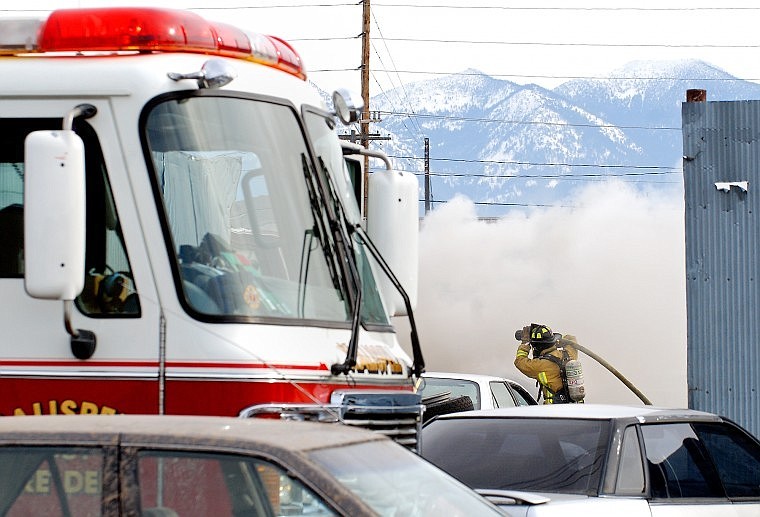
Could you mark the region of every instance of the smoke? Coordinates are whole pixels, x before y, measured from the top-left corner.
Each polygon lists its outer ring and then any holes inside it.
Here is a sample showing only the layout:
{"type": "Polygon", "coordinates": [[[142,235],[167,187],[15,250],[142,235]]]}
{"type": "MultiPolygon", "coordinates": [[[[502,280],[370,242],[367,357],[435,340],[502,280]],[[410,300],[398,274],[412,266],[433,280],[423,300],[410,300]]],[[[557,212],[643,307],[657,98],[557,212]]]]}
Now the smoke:
{"type": "MultiPolygon", "coordinates": [[[[420,231],[419,297],[415,317],[428,371],[452,371],[491,374],[516,379],[536,394],[535,382],[522,375],[513,365],[516,347],[514,331],[531,322],[546,324],[556,332],[575,335],[580,343],[610,363],[656,405],[685,407],[687,403],[686,368],[686,329],[683,191],[670,188],[655,192],[641,192],[621,182],[611,181],[584,187],[565,207],[517,210],[494,222],[478,220],[473,203],[461,197],[426,215],[420,231]]],[[[588,403],[641,403],[623,383],[589,357],[582,354],[588,403]]],[[[409,324],[402,320],[399,334],[403,341],[409,324]]]]}

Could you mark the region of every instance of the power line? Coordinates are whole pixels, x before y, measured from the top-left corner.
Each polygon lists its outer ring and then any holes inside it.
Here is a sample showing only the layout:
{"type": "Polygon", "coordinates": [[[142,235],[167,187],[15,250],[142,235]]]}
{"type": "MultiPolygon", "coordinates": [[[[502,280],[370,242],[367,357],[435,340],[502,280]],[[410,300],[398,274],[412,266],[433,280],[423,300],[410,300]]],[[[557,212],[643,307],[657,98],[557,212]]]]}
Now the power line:
{"type": "Polygon", "coordinates": [[[324,41],[341,41],[356,40],[362,38],[362,33],[357,35],[351,36],[322,37],[300,38],[288,38],[287,41],[290,42],[307,42],[324,41]]]}
{"type": "MultiPolygon", "coordinates": [[[[618,173],[591,173],[581,174],[577,173],[561,174],[542,174],[516,175],[500,174],[466,173],[432,172],[427,173],[429,176],[459,178],[483,178],[528,180],[533,179],[569,179],[592,178],[605,178],[614,177],[618,178],[631,177],[646,177],[682,174],[681,170],[673,170],[671,171],[663,170],[661,171],[640,172],[618,173]]],[[[408,172],[417,176],[421,176],[426,173],[415,171],[408,171],[397,168],[393,170],[398,170],[404,172],[408,172]]],[[[603,165],[593,165],[589,167],[602,168],[607,168],[603,165]]],[[[626,168],[635,169],[635,166],[627,166],[626,168]]],[[[665,166],[661,169],[667,169],[665,166]]]]}
{"type": "Polygon", "coordinates": [[[471,117],[463,117],[447,115],[440,115],[413,113],[393,112],[380,110],[379,113],[390,116],[398,116],[424,118],[466,122],[489,123],[499,123],[521,125],[531,125],[592,128],[599,129],[624,129],[635,130],[670,131],[681,131],[683,128],[677,127],[628,126],[609,124],[576,123],[560,122],[536,121],[530,121],[506,119],[498,119],[471,117]]]}
{"type": "MultiPolygon", "coordinates": [[[[488,206],[504,206],[527,207],[535,207],[558,208],[578,208],[577,206],[571,205],[542,204],[532,203],[501,202],[488,202],[480,201],[482,202],[471,201],[473,205],[488,206]]],[[[430,202],[435,203],[447,203],[451,200],[430,200],[430,202]]],[[[423,202],[425,200],[418,200],[419,202],[423,202]]]]}
{"type": "Polygon", "coordinates": [[[418,5],[420,4],[386,3],[381,2],[373,4],[378,7],[394,7],[436,9],[462,9],[520,11],[574,11],[605,12],[633,12],[637,11],[646,12],[698,12],[703,11],[707,12],[714,11],[755,11],[760,10],[760,7],[731,7],[727,6],[721,7],[641,7],[632,6],[610,7],[574,7],[570,6],[548,7],[510,6],[472,5],[432,4],[418,5]]]}
{"type": "MultiPolygon", "coordinates": [[[[403,83],[398,76],[398,74],[396,74],[399,80],[400,87],[409,110],[413,113],[415,113],[411,105],[403,83]]],[[[415,117],[411,119],[414,124],[418,137],[422,138],[423,133],[415,117]]],[[[382,32],[376,18],[372,12],[372,17],[376,27],[382,39],[382,32]]],[[[395,63],[387,46],[385,44],[386,51],[391,61],[391,65],[395,68],[395,63]]],[[[390,82],[393,87],[396,88],[395,83],[391,75],[386,71],[390,82]]],[[[375,48],[375,53],[379,61],[384,66],[382,58],[375,48]]],[[[375,81],[380,89],[381,93],[384,93],[383,89],[378,80],[375,81]]],[[[390,103],[389,95],[387,97],[390,103]]],[[[405,122],[403,127],[406,127],[405,122]]],[[[373,47],[374,49],[374,42],[373,47]]]]}
{"type": "Polygon", "coordinates": [[[453,39],[397,37],[391,38],[385,37],[386,41],[429,43],[489,45],[522,46],[553,47],[589,47],[612,48],[680,48],[709,49],[755,49],[760,48],[759,44],[677,44],[655,43],[601,43],[579,42],[545,42],[535,41],[531,42],[515,41],[487,40],[463,40],[453,39]]]}
{"type": "MultiPolygon", "coordinates": [[[[760,81],[760,78],[738,78],[734,77],[714,78],[697,77],[653,76],[584,76],[558,75],[522,74],[486,74],[482,72],[469,72],[465,71],[453,72],[445,72],[414,70],[393,70],[397,73],[411,74],[453,76],[484,76],[494,78],[506,77],[525,78],[548,79],[574,79],[619,81],[632,80],[663,81],[682,81],[719,82],[731,82],[760,81]]],[[[378,71],[386,71],[382,70],[375,69],[378,71]]]]}

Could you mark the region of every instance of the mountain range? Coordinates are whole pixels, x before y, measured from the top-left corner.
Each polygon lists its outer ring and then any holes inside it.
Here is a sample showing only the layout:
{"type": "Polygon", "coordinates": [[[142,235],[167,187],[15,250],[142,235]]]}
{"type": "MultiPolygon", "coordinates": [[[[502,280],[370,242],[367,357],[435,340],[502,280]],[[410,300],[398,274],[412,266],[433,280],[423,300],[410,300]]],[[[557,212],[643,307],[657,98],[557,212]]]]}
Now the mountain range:
{"type": "Polygon", "coordinates": [[[481,217],[501,216],[513,207],[556,205],[568,202],[576,188],[614,175],[641,188],[681,188],[681,105],[688,89],[706,89],[708,101],[760,99],[760,84],[741,80],[701,60],[681,61],[637,61],[610,72],[608,78],[572,79],[550,90],[533,84],[522,85],[471,70],[402,86],[370,98],[370,111],[380,113],[381,122],[371,124],[371,131],[387,139],[372,141],[372,147],[386,151],[395,168],[415,172],[420,180],[420,200],[424,195],[424,139],[429,138],[429,166],[432,209],[460,193],[474,202],[481,217]]]}

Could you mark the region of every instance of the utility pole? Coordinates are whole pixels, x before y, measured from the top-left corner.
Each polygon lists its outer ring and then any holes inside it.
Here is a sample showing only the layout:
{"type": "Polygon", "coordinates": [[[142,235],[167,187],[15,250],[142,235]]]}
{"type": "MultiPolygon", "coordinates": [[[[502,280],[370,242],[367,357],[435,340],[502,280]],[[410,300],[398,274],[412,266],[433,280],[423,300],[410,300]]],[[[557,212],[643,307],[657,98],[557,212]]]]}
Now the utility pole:
{"type": "MultiPolygon", "coordinates": [[[[373,140],[390,140],[389,136],[382,136],[378,133],[370,133],[369,124],[381,121],[379,112],[370,113],[370,100],[369,87],[370,67],[369,63],[370,57],[370,0],[363,0],[362,41],[361,86],[361,92],[363,107],[360,122],[360,131],[358,135],[352,130],[350,134],[341,134],[340,138],[354,143],[359,142],[365,149],[369,149],[369,142],[373,140]]],[[[363,206],[364,214],[366,214],[369,170],[369,157],[364,155],[363,168],[363,206]]]]}
{"type": "Polygon", "coordinates": [[[430,211],[430,175],[429,162],[430,158],[429,153],[429,138],[425,136],[424,141],[424,183],[425,215],[430,211]]]}
{"type": "MultiPolygon", "coordinates": [[[[369,70],[370,48],[370,0],[363,0],[362,58],[361,75],[361,91],[363,107],[360,124],[361,132],[361,145],[367,150],[369,146],[369,123],[370,119],[369,106],[369,70]]],[[[368,206],[368,189],[369,157],[365,155],[364,160],[363,186],[365,214],[368,206]]]]}

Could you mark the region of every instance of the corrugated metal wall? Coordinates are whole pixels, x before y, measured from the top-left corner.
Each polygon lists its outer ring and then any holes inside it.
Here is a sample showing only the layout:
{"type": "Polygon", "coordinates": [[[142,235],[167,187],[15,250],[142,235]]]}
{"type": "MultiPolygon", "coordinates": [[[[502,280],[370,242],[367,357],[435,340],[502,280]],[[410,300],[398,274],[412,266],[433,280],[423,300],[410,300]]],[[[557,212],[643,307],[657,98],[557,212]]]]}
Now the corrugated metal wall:
{"type": "Polygon", "coordinates": [[[685,102],[682,107],[685,201],[687,318],[687,375],[690,407],[718,413],[733,419],[760,437],[760,289],[758,274],[760,261],[760,101],[712,102],[685,102]]]}

